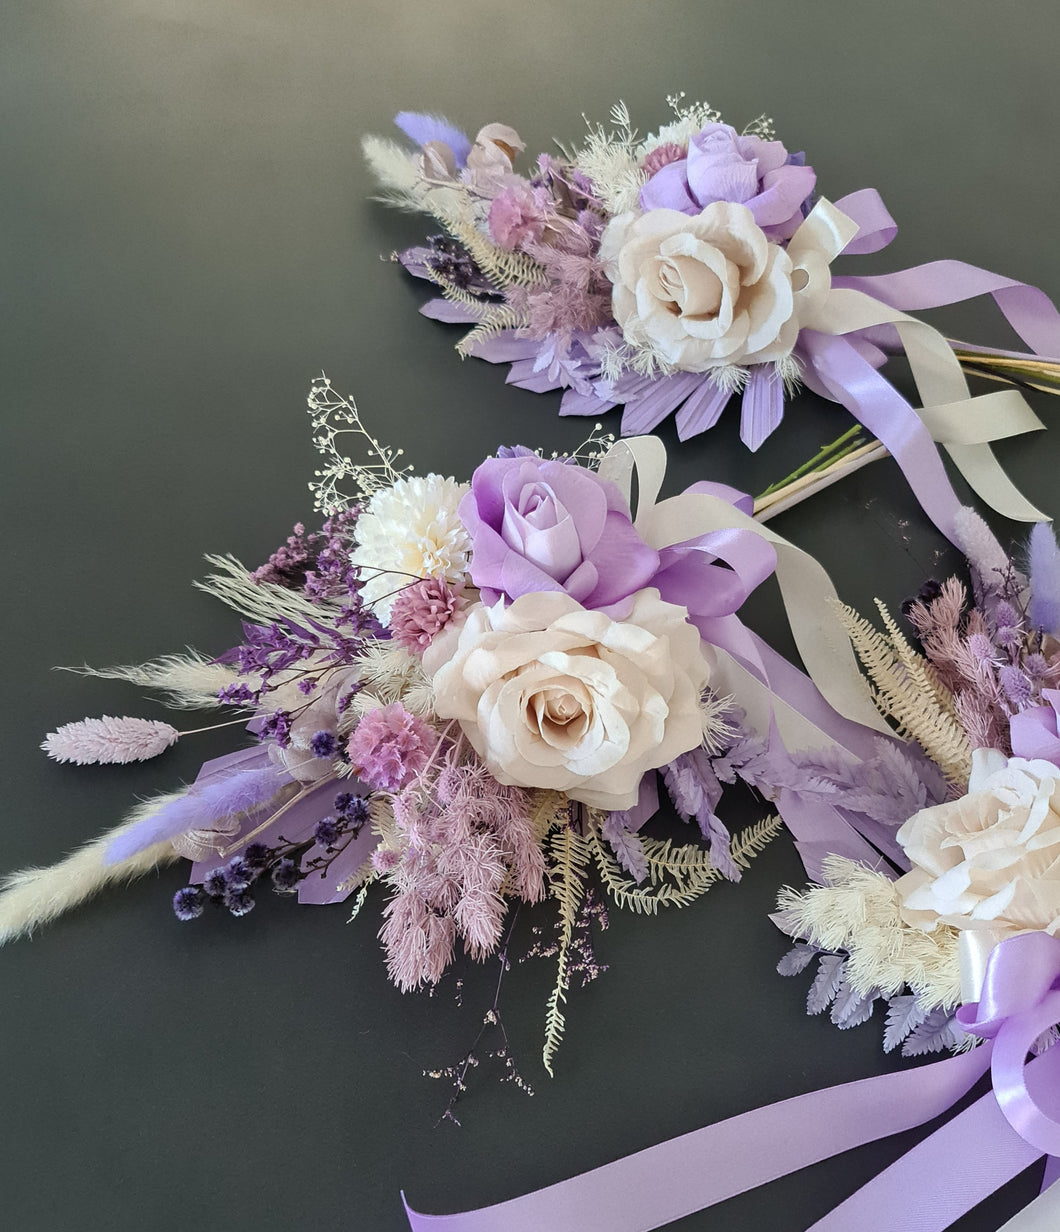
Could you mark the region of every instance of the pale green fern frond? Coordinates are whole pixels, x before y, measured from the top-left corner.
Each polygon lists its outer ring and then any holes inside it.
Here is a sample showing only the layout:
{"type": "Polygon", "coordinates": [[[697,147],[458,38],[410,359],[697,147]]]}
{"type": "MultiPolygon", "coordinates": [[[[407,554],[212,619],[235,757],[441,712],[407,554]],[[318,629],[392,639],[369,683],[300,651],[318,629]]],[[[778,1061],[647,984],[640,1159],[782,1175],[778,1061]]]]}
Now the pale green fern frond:
{"type": "Polygon", "coordinates": [[[567,824],[550,835],[548,846],[550,857],[548,877],[550,895],[557,901],[560,917],[556,982],[546,1004],[545,1039],[542,1057],[544,1066],[549,1075],[553,1076],[552,1061],[562,1041],[565,1025],[563,1010],[569,985],[569,957],[577,916],[585,895],[585,880],[590,858],[590,844],[588,839],[578,834],[567,824]]]}

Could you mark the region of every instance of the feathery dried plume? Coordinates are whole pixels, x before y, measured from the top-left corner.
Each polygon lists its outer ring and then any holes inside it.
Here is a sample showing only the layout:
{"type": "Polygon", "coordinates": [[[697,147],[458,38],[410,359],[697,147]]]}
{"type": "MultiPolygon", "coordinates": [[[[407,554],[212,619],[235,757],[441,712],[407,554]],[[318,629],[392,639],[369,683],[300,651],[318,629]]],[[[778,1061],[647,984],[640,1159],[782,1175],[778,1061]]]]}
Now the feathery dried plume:
{"type": "Polygon", "coordinates": [[[863,996],[877,991],[889,996],[899,994],[907,984],[924,1007],[952,1007],[960,1002],[960,990],[957,931],[942,924],[931,933],[909,926],[902,920],[893,882],[883,873],[841,857],[829,856],[823,863],[823,884],[801,892],[785,886],[778,896],[778,909],[784,918],[784,928],[827,950],[849,953],[844,972],[851,987],[863,996]]]}
{"type": "Polygon", "coordinates": [[[65,724],[47,735],[40,747],[53,759],[61,763],[90,764],[126,764],[150,759],[162,753],[178,740],[180,732],[165,722],[132,717],[102,716],[65,724]]]}
{"type": "Polygon", "coordinates": [[[217,707],[217,693],[237,678],[236,672],[231,668],[207,659],[190,649],[187,653],[167,655],[140,665],[118,665],[100,669],[84,665],[75,668],[67,667],[60,669],[98,678],[119,680],[161,693],[165,703],[173,708],[192,709],[212,709],[217,707]]]}
{"type": "Polygon", "coordinates": [[[125,828],[106,850],[107,863],[119,864],[149,847],[192,830],[209,829],[220,819],[244,814],[261,808],[290,786],[291,779],[271,765],[265,769],[238,771],[215,783],[193,788],[170,799],[136,824],[125,828]]]}
{"type": "Polygon", "coordinates": [[[178,855],[169,842],[161,842],[145,848],[122,864],[108,863],[104,856],[112,843],[160,809],[181,797],[183,793],[171,793],[142,803],[132,810],[123,823],[86,845],[57,864],[46,868],[28,868],[6,877],[0,885],[0,945],[21,936],[28,935],[36,928],[86,900],[108,884],[132,879],[176,860],[178,855]]]}

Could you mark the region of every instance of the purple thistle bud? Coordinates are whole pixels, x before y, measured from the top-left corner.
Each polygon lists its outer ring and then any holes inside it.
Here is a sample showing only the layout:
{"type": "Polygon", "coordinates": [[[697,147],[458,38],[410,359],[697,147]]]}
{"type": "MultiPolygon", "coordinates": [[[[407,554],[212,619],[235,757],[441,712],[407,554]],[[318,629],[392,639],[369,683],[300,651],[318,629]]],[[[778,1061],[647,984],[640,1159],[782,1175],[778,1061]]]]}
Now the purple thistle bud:
{"type": "Polygon", "coordinates": [[[999,679],[1002,687],[1009,701],[1019,709],[1027,707],[1033,701],[1033,689],[1030,681],[1024,673],[1015,667],[1004,665],[999,672],[999,679]]]}
{"type": "Polygon", "coordinates": [[[272,871],[272,880],[275,890],[280,893],[289,893],[294,892],[300,879],[299,871],[294,861],[285,857],[276,864],[272,871]]]}
{"type": "Polygon", "coordinates": [[[1013,604],[1006,600],[1002,600],[997,605],[995,612],[995,621],[997,626],[1015,629],[1022,625],[1022,618],[1020,613],[1013,604]]]}
{"type": "Polygon", "coordinates": [[[233,891],[226,895],[224,901],[225,906],[233,916],[240,917],[247,915],[255,907],[255,901],[247,889],[242,889],[237,891],[233,891]]]}
{"type": "Polygon", "coordinates": [[[263,870],[268,864],[272,855],[271,849],[264,844],[255,842],[248,845],[243,854],[243,859],[250,868],[256,870],[263,870]]]}
{"type": "Polygon", "coordinates": [[[334,757],[337,743],[335,733],[329,730],[320,730],[313,735],[310,741],[310,747],[315,757],[323,759],[334,757]]]}
{"type": "Polygon", "coordinates": [[[224,872],[226,882],[226,886],[229,891],[246,889],[256,878],[256,871],[243,856],[236,856],[231,859],[224,872]]]}
{"type": "Polygon", "coordinates": [[[339,815],[344,816],[348,813],[353,804],[353,801],[358,798],[353,793],[343,792],[336,795],[334,802],[334,808],[339,815]]]}
{"type": "Polygon", "coordinates": [[[1044,680],[1049,669],[1049,665],[1044,655],[1040,653],[1032,653],[1025,658],[1023,666],[1026,673],[1036,684],[1044,680]]]}
{"type": "Polygon", "coordinates": [[[317,843],[326,848],[334,846],[341,834],[341,829],[334,817],[324,817],[317,822],[314,832],[314,836],[317,843]]]}
{"type": "Polygon", "coordinates": [[[973,633],[968,640],[968,648],[975,658],[982,662],[993,662],[996,657],[996,648],[987,635],[980,633],[973,633]]]}
{"type": "Polygon", "coordinates": [[[218,899],[223,897],[228,887],[226,869],[218,867],[214,869],[207,874],[202,884],[203,891],[211,898],[218,899]]]}
{"type": "Polygon", "coordinates": [[[389,848],[376,847],[371,856],[373,866],[377,872],[384,874],[390,871],[399,864],[401,858],[399,852],[389,848]]]}
{"type": "Polygon", "coordinates": [[[197,886],[186,886],[177,891],[173,898],[173,908],[177,919],[183,922],[187,922],[202,916],[207,899],[202,889],[197,886]]]}

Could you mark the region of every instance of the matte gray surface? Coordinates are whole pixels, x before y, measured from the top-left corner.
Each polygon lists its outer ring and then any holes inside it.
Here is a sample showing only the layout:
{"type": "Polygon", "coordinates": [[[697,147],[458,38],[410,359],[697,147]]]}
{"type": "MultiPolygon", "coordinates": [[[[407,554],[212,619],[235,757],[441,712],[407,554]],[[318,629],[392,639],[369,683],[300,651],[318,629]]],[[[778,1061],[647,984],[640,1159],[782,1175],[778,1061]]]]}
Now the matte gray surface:
{"type": "MultiPolygon", "coordinates": [[[[309,378],[323,367],[386,439],[403,444],[419,469],[464,475],[499,441],[561,447],[582,439],[587,422],[556,419],[557,400],[504,387],[502,370],[453,355],[454,332],[415,315],[424,291],[380,257],[422,235],[424,225],[371,203],[358,142],[402,108],[439,110],[473,130],[491,119],[514,123],[532,151],[579,135],[582,113],[601,119],[620,96],[647,128],[663,120],[669,91],[707,98],[737,124],[768,111],[790,148],[805,148],[829,196],[875,184],[903,229],[894,247],[858,267],[881,270],[954,255],[1060,292],[1056,226],[1056,4],[766,2],[537,4],[209,0],[6,0],[0,20],[2,515],[6,543],[3,767],[6,786],[0,869],[48,862],[112,824],[134,796],[166,789],[232,743],[221,732],[136,769],[79,769],[48,764],[36,746],[44,732],[87,713],[159,713],[130,689],[48,670],[55,664],[134,662],[187,645],[218,652],[234,639],[234,619],[191,587],[207,550],[260,561],[310,509],[304,484],[315,462],[302,409],[309,378]]],[[[342,908],[312,910],[265,897],[251,917],[178,926],[168,911],[179,869],[108,895],[0,956],[0,1226],[21,1231],[218,1228],[400,1231],[399,1186],[422,1208],[441,1211],[498,1201],[752,1106],[901,1064],[881,1057],[879,1022],[845,1033],[801,1013],[802,984],[772,974],[785,943],[765,918],[777,886],[801,873],[784,839],[759,859],[740,888],[723,886],[689,910],[646,922],[615,911],[598,951],[612,970],[570,1003],[568,1036],[551,1083],[536,1060],[550,965],[517,967],[505,984],[504,1016],[533,1099],[478,1069],[458,1129],[433,1126],[447,1096],[420,1071],[456,1061],[474,1035],[495,971],[468,970],[462,1011],[447,985],[434,998],[402,997],[387,985],[375,935],[378,902],[348,928],[342,908]]],[[[894,604],[951,561],[888,461],[777,521],[777,529],[821,557],[848,600],[864,609],[876,593],[894,604]]],[[[674,458],[673,486],[707,474],[757,491],[845,427],[843,412],[804,397],[756,457],[739,447],[734,415],[674,458]]],[[[797,1232],[901,1151],[891,1141],[672,1226],[797,1232]]],[[[1055,509],[1056,432],[998,449],[1031,498],[1055,509]]],[[[982,304],[939,316],[950,330],[1004,345],[1009,337],[982,304]]],[[[1033,1189],[1033,1176],[961,1225],[969,1232],[995,1228],[1033,1189]]],[[[774,595],[754,599],[749,620],[788,650],[774,595]]],[[[1035,404],[1057,428],[1057,407],[1035,404]]]]}

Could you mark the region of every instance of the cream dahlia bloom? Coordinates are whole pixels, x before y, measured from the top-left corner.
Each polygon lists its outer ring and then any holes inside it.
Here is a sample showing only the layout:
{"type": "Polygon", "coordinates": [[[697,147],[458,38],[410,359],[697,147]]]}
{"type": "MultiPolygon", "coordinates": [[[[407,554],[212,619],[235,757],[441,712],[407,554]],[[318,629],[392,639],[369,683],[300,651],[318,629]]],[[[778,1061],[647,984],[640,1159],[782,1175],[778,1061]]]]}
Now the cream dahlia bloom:
{"type": "Polygon", "coordinates": [[[1008,758],[994,749],[976,749],[966,796],[919,811],[896,834],[914,867],[896,883],[903,918],[908,924],[930,930],[940,922],[958,929],[990,928],[1004,932],[1041,930],[1060,935],[1060,768],[1049,761],[1008,758]]]}
{"type": "Polygon", "coordinates": [[[779,245],[769,242],[746,205],[716,201],[694,217],[668,208],[619,215],[608,224],[601,239],[600,255],[613,286],[612,310],[627,342],[679,370],[699,372],[730,364],[746,365],[781,360],[791,352],[798,334],[791,256],[779,245]]]}
{"type": "Polygon", "coordinates": [[[423,477],[406,477],[373,495],[356,523],[357,547],[350,560],[362,570],[362,595],[381,619],[387,620],[396,593],[416,578],[439,577],[457,586],[463,582],[472,543],[456,510],[469,485],[433,474],[423,477]]]}
{"type": "Polygon", "coordinates": [[[433,674],[437,717],[455,719],[494,777],[504,784],[554,789],[582,802],[608,811],[633,807],[642,775],[699,745],[703,735],[699,699],[710,675],[697,630],[688,622],[686,608],[662,601],[656,589],[638,591],[624,620],[613,620],[597,610],[587,610],[563,592],[529,593],[509,604],[472,606],[460,630],[445,630],[424,655],[424,668],[433,674]]]}

